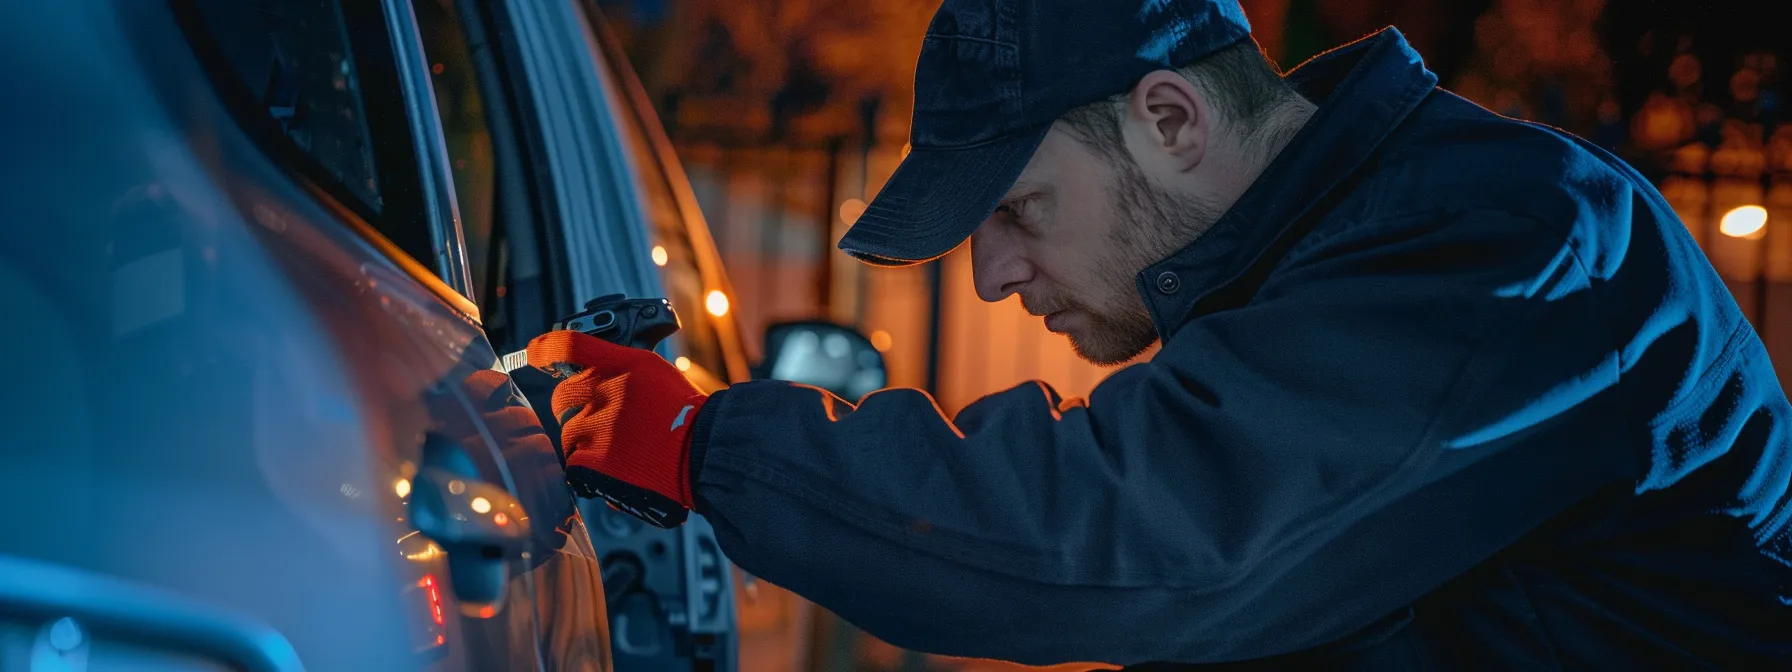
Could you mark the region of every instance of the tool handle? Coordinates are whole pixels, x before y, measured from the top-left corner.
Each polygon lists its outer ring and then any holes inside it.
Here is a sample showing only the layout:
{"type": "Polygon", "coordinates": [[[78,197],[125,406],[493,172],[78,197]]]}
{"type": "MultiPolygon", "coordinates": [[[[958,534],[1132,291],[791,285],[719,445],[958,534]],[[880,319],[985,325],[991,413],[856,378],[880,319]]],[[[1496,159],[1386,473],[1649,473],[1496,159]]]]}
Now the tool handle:
{"type": "MultiPolygon", "coordinates": [[[[604,296],[587,302],[584,310],[567,317],[552,327],[557,330],[562,329],[576,330],[617,344],[640,349],[653,350],[661,341],[680,330],[679,318],[665,298],[629,299],[622,294],[604,296]]],[[[560,362],[545,372],[559,380],[578,373],[580,367],[560,362]]]]}

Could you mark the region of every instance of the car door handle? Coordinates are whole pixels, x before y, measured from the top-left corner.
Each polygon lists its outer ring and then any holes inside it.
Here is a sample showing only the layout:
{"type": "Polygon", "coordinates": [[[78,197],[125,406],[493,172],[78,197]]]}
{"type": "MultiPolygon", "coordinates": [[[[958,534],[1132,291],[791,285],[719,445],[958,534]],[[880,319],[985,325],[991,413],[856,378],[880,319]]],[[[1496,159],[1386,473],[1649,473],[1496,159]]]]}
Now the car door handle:
{"type": "Polygon", "coordinates": [[[259,672],[303,671],[297,652],[282,634],[259,621],[175,592],[77,568],[14,556],[0,554],[0,613],[24,614],[39,618],[57,629],[56,639],[72,651],[85,645],[84,631],[150,641],[177,651],[213,656],[237,668],[259,672]]]}
{"type": "Polygon", "coordinates": [[[424,466],[415,475],[407,506],[411,522],[421,535],[436,543],[448,556],[451,586],[457,599],[468,607],[495,606],[502,601],[509,577],[508,562],[521,556],[529,538],[529,521],[524,509],[512,494],[502,487],[471,478],[439,466],[424,466]]]}

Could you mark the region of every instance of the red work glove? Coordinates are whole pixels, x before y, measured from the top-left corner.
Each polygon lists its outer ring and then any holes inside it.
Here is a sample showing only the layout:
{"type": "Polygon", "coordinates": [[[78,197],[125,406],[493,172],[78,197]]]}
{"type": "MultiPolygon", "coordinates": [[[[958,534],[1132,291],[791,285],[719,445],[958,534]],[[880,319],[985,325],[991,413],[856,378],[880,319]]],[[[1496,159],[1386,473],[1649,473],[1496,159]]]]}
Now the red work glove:
{"type": "Polygon", "coordinates": [[[693,504],[689,471],[689,432],[707,398],[673,365],[651,351],[617,345],[578,331],[552,331],[531,341],[527,347],[529,366],[549,370],[556,364],[571,364],[583,370],[559,383],[552,396],[552,410],[560,422],[567,477],[580,497],[602,496],[618,508],[660,527],[673,527],[682,523],[693,504]]]}

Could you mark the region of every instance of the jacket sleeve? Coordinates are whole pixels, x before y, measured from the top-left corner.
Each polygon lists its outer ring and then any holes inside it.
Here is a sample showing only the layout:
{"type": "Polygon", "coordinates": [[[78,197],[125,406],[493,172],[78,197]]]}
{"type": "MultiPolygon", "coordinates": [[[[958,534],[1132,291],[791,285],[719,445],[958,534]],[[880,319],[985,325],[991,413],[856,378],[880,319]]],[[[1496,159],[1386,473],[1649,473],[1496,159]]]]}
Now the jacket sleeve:
{"type": "Polygon", "coordinates": [[[716,395],[696,421],[693,455],[698,511],[713,524],[724,552],[743,569],[801,595],[892,644],[926,652],[1037,664],[1065,662],[1226,661],[1292,652],[1338,639],[1402,608],[1596,489],[1636,475],[1635,459],[1617,434],[1616,358],[1589,281],[1561,227],[1494,211],[1419,214],[1360,226],[1325,238],[1318,231],[1282,263],[1249,305],[1189,320],[1152,360],[1117,371],[1094,390],[1087,404],[1063,401],[1045,384],[1027,383],[977,401],[949,420],[925,393],[900,388],[871,394],[853,405],[812,387],[771,381],[742,384],[716,395]]]}

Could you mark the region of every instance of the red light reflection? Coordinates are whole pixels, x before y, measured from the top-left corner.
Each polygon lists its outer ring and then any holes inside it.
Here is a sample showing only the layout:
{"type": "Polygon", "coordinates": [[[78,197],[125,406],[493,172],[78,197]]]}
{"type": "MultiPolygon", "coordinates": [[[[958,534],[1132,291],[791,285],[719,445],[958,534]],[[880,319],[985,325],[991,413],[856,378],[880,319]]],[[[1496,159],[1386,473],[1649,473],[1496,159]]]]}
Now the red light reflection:
{"type": "MultiPolygon", "coordinates": [[[[430,605],[434,623],[439,626],[444,625],[444,619],[440,595],[433,574],[426,574],[419,582],[419,586],[426,590],[430,605]]],[[[442,637],[438,635],[438,644],[442,642],[442,637]]]]}

